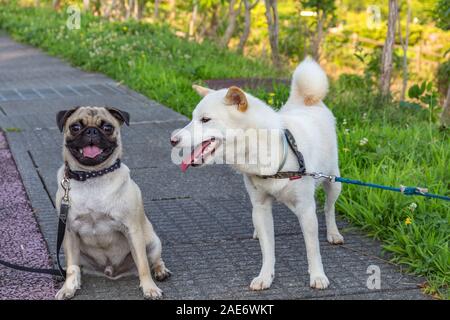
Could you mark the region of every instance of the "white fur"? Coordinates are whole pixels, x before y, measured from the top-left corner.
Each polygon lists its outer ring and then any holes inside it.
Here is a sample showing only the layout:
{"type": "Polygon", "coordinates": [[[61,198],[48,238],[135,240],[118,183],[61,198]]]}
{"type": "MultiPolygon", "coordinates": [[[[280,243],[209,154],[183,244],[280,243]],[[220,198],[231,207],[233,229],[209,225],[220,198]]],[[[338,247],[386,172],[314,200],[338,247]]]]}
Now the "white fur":
{"type": "MultiPolygon", "coordinates": [[[[208,138],[213,137],[222,142],[220,146],[226,153],[228,141],[223,140],[228,129],[279,129],[288,128],[295,137],[298,147],[304,156],[307,172],[320,172],[330,175],[339,175],[337,144],[335,129],[335,120],[330,110],[320,101],[313,106],[305,106],[303,98],[308,95],[318,99],[323,99],[329,86],[325,73],[316,62],[308,58],[298,66],[294,73],[290,97],[285,106],[278,113],[258,99],[246,93],[248,108],[245,112],[240,112],[236,106],[231,106],[224,101],[227,90],[216,91],[194,88],[204,97],[194,110],[191,123],[171,137],[180,141],[177,147],[185,147],[196,146],[208,138]],[[195,128],[202,127],[202,134],[194,134],[195,128]],[[200,122],[204,116],[212,119],[206,123],[200,122]]],[[[252,216],[255,229],[254,237],[258,238],[262,249],[263,263],[260,273],[250,284],[251,290],[260,290],[269,288],[274,277],[275,256],[272,205],[273,200],[278,200],[291,209],[298,218],[305,240],[311,288],[325,289],[329,284],[322,265],[318,235],[318,224],[316,214],[315,189],[322,182],[327,196],[325,211],[328,241],[335,244],[343,243],[343,238],[340,234],[335,222],[334,204],[340,193],[340,184],[315,180],[311,177],[304,177],[298,180],[280,179],[262,179],[258,175],[273,174],[278,171],[278,161],[273,161],[273,165],[268,169],[258,164],[242,164],[228,163],[244,175],[244,182],[253,206],[252,216]]],[[[298,164],[293,152],[289,151],[287,160],[281,171],[293,171],[298,169],[298,164]]],[[[248,154],[251,150],[243,143],[235,152],[248,154]]],[[[269,155],[275,159],[282,159],[282,153],[274,154],[269,155]]],[[[275,149],[272,144],[269,150],[282,150],[282,148],[275,149]]],[[[282,143],[281,139],[274,143],[282,143]]]]}
{"type": "Polygon", "coordinates": [[[294,72],[291,83],[291,90],[289,98],[284,108],[288,109],[292,108],[296,109],[300,105],[321,105],[320,101],[324,99],[328,91],[328,87],[329,87],[327,75],[316,61],[309,57],[307,57],[304,61],[300,63],[294,72]]]}

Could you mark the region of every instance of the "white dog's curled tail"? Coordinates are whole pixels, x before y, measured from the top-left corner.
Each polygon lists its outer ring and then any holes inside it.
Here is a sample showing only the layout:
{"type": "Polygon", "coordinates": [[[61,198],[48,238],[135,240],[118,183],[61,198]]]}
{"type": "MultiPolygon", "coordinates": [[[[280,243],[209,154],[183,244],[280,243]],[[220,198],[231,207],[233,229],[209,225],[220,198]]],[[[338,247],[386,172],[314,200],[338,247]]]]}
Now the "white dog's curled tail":
{"type": "Polygon", "coordinates": [[[308,56],[300,63],[294,72],[291,87],[291,94],[292,96],[303,100],[304,105],[309,106],[315,105],[325,98],[329,87],[327,75],[317,62],[312,58],[308,56]]]}

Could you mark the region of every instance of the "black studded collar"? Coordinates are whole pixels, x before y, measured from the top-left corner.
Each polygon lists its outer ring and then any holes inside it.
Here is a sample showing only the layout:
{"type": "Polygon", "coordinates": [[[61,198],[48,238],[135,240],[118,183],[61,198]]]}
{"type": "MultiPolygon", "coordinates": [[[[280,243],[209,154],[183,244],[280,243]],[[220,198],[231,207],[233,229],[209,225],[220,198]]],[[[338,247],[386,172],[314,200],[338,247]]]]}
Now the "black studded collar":
{"type": "Polygon", "coordinates": [[[85,181],[89,179],[99,177],[111,172],[115,171],[115,170],[120,168],[121,164],[121,163],[120,159],[117,159],[115,163],[109,167],[106,168],[101,170],[95,171],[74,171],[70,169],[67,163],[66,164],[65,174],[69,179],[73,179],[79,181],[85,181]]]}

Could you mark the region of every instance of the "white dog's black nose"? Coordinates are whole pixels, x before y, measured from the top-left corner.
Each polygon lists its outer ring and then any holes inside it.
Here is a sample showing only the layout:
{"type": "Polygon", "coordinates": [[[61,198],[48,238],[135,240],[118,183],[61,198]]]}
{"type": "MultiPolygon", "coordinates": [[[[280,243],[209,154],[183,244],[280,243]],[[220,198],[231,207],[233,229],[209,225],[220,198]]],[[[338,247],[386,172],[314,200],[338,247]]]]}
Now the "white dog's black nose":
{"type": "Polygon", "coordinates": [[[170,140],[171,145],[174,147],[180,142],[180,139],[176,137],[172,137],[170,140]]]}

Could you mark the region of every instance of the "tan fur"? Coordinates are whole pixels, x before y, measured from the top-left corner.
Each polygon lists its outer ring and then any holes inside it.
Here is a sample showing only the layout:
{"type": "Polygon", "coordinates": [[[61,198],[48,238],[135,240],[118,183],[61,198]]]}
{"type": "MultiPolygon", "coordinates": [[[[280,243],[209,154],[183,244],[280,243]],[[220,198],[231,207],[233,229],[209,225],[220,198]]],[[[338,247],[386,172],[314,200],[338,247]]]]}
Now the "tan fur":
{"type": "Polygon", "coordinates": [[[211,92],[212,90],[208,88],[193,84],[192,87],[200,96],[205,96],[211,92]]]}
{"type": "Polygon", "coordinates": [[[113,116],[103,107],[95,107],[88,106],[84,107],[80,107],[68,118],[64,127],[64,139],[73,138],[69,129],[72,124],[79,122],[86,126],[94,126],[99,127],[103,120],[113,125],[116,129],[112,135],[112,138],[115,139],[118,145],[114,152],[108,160],[96,166],[85,166],[79,163],[73,156],[67,148],[63,148],[63,160],[68,163],[70,168],[74,170],[100,170],[110,166],[114,163],[116,159],[122,157],[122,145],[121,141],[120,130],[116,130],[121,127],[119,121],[113,116]]]}
{"type": "MultiPolygon", "coordinates": [[[[145,298],[161,298],[162,292],[152,280],[151,269],[158,280],[163,280],[170,274],[161,257],[161,242],[148,219],[145,215],[141,192],[136,183],[131,179],[128,167],[123,163],[119,168],[105,175],[84,181],[70,180],[70,208],[67,218],[66,231],[63,243],[66,260],[67,277],[63,286],[56,295],[56,299],[70,299],[81,286],[81,266],[85,272],[103,275],[111,279],[115,279],[130,274],[138,274],[141,288],[145,298]]],[[[112,136],[116,141],[117,147],[107,160],[96,166],[85,166],[79,163],[72,155],[64,143],[63,152],[64,161],[68,162],[72,170],[92,171],[108,167],[122,156],[122,145],[120,131],[121,124],[107,109],[99,107],[79,107],[67,119],[63,128],[64,136],[64,142],[71,137],[70,126],[77,122],[82,122],[86,126],[100,127],[103,121],[110,123],[115,128],[112,136]]],[[[59,184],[56,196],[56,205],[59,210],[64,191],[59,184]]],[[[58,182],[63,179],[65,166],[63,164],[58,171],[58,182]]]]}
{"type": "Polygon", "coordinates": [[[233,86],[228,89],[227,95],[226,93],[225,100],[226,104],[233,105],[237,105],[239,111],[244,112],[247,110],[248,106],[248,102],[244,92],[239,88],[235,86],[233,86]]]}
{"type": "Polygon", "coordinates": [[[312,96],[306,96],[304,99],[304,103],[306,106],[310,106],[317,105],[320,101],[321,100],[317,98],[312,96]]]}

